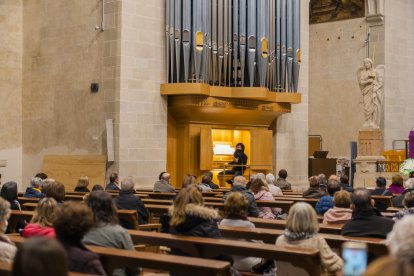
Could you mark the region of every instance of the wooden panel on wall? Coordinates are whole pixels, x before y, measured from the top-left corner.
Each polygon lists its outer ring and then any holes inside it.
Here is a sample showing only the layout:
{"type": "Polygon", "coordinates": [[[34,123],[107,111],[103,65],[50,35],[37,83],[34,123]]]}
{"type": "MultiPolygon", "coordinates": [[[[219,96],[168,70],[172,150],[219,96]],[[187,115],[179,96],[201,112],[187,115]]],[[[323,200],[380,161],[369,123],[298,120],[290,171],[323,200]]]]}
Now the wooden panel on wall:
{"type": "Polygon", "coordinates": [[[252,171],[259,170],[272,170],[272,130],[264,129],[255,129],[250,131],[251,142],[250,157],[250,165],[264,165],[262,166],[255,166],[251,168],[252,171]]]}
{"type": "Polygon", "coordinates": [[[213,159],[213,155],[212,134],[212,130],[208,128],[202,128],[200,134],[200,170],[211,170],[213,159]]]}
{"type": "Polygon", "coordinates": [[[177,176],[175,172],[177,171],[177,128],[176,123],[173,117],[169,114],[168,116],[167,133],[167,171],[171,173],[171,183],[176,183],[177,181],[177,176]]]}
{"type": "Polygon", "coordinates": [[[43,162],[43,172],[47,174],[51,178],[63,183],[67,191],[73,191],[80,176],[89,176],[90,188],[94,185],[97,184],[105,185],[106,159],[106,155],[45,155],[43,162]]]}
{"type": "Polygon", "coordinates": [[[322,150],[321,145],[321,137],[319,136],[309,136],[308,141],[309,141],[308,146],[308,154],[309,156],[313,156],[314,152],[322,150]]]}

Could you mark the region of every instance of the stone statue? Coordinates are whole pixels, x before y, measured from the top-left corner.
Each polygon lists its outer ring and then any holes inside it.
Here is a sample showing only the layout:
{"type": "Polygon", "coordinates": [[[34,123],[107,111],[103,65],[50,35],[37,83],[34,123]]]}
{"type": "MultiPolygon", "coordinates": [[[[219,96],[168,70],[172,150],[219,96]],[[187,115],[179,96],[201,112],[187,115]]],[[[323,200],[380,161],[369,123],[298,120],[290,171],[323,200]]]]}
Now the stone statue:
{"type": "Polygon", "coordinates": [[[365,121],[362,128],[370,128],[379,129],[381,121],[384,95],[384,77],[385,69],[384,65],[379,65],[375,68],[373,68],[373,63],[371,59],[365,58],[363,62],[363,66],[359,68],[357,74],[358,80],[362,94],[363,98],[363,102],[365,121]]]}

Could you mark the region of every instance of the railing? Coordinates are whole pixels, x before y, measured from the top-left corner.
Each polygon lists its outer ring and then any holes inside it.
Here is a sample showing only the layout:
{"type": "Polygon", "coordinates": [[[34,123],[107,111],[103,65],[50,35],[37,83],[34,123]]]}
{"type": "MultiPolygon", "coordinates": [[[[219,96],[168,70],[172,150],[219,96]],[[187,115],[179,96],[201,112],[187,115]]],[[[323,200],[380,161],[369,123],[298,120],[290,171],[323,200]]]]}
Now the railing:
{"type": "Polygon", "coordinates": [[[377,161],[376,164],[376,172],[399,172],[401,164],[405,161],[377,161]]]}
{"type": "MultiPolygon", "coordinates": [[[[250,179],[251,173],[251,169],[249,168],[260,167],[266,168],[264,167],[272,167],[272,165],[266,164],[243,165],[233,164],[222,164],[224,165],[214,166],[213,169],[219,169],[221,170],[221,174],[219,175],[225,175],[225,173],[228,169],[232,169],[234,167],[243,167],[243,176],[245,172],[248,171],[248,179],[250,179]]],[[[267,169],[262,169],[265,170],[267,169]]]]}

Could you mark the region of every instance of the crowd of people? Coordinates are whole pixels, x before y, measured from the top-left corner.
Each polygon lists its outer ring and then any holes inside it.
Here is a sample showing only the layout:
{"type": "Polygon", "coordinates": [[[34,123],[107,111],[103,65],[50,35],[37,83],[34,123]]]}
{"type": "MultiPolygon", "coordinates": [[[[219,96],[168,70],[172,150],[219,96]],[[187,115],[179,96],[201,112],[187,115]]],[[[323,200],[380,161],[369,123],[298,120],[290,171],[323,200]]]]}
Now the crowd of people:
{"type": "MultiPolygon", "coordinates": [[[[179,235],[222,238],[218,225],[245,228],[256,228],[248,217],[257,217],[267,219],[286,219],[285,233],[276,239],[276,246],[290,246],[319,249],[322,269],[333,274],[342,270],[344,262],[319,233],[318,215],[323,217],[323,224],[342,225],[341,235],[352,237],[369,237],[387,239],[390,255],[372,262],[367,271],[368,276],[391,267],[403,275],[413,271],[414,255],[411,250],[414,241],[409,234],[414,225],[414,180],[410,178],[404,183],[401,176],[393,176],[391,185],[387,188],[386,180],[380,176],[376,181],[376,187],[373,191],[363,188],[352,189],[346,176],[341,177],[320,175],[309,177],[309,189],[303,193],[303,198],[319,198],[315,208],[304,202],[295,203],[288,211],[278,208],[258,207],[256,201],[275,201],[275,196],[281,196],[293,187],[287,180],[287,170],[280,170],[277,181],[273,174],[255,174],[248,180],[242,175],[235,176],[229,191],[223,195],[224,209],[223,218],[216,209],[205,207],[202,192],[210,192],[220,187],[213,182],[213,174],[209,172],[202,176],[199,183],[196,176],[189,174],[184,177],[181,190],[177,194],[168,213],[161,216],[160,220],[162,232],[179,235]],[[372,195],[383,196],[394,195],[394,202],[399,202],[403,208],[391,219],[380,215],[387,208],[372,199],[372,195]]],[[[39,197],[31,222],[22,221],[17,223],[17,231],[27,240],[18,250],[6,234],[12,231],[8,223],[12,210],[21,210],[22,207],[18,200],[17,182],[7,182],[1,187],[0,208],[0,261],[13,263],[13,275],[67,275],[60,270],[100,275],[106,275],[104,267],[96,254],[87,249],[86,244],[134,251],[134,245],[127,230],[134,227],[126,221],[119,221],[116,209],[137,210],[139,224],[147,224],[149,219],[149,212],[135,191],[135,183],[131,177],[125,177],[120,181],[118,174],[114,173],[109,176],[109,182],[106,186],[96,185],[89,191],[89,177],[81,176],[74,190],[85,193],[83,202],[65,201],[65,185],[40,173],[32,178],[29,186],[24,193],[25,197],[39,197]],[[60,269],[41,258],[26,266],[25,260],[32,256],[43,256],[60,263],[60,269]],[[116,197],[107,192],[118,193],[116,197]]],[[[271,275],[300,270],[288,264],[262,258],[222,255],[213,258],[230,262],[234,270],[271,275]]],[[[176,193],[174,186],[170,183],[171,175],[167,172],[162,172],[154,185],[154,192],[176,193]]],[[[138,275],[141,270],[137,267],[120,267],[114,270],[114,275],[138,275]]],[[[171,254],[188,256],[188,253],[172,247],[171,254]]]]}

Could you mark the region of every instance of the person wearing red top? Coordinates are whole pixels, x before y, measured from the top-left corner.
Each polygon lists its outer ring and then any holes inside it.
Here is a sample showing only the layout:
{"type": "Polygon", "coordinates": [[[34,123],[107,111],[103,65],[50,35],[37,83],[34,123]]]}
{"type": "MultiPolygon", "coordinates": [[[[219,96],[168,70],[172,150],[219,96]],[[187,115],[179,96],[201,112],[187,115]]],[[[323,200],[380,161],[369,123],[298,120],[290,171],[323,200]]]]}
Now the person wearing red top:
{"type": "Polygon", "coordinates": [[[392,177],[392,183],[387,190],[391,192],[393,194],[402,194],[404,191],[403,181],[404,181],[401,175],[397,174],[392,177]]]}
{"type": "Polygon", "coordinates": [[[52,198],[42,198],[39,202],[36,208],[32,219],[29,224],[27,224],[21,233],[23,237],[27,238],[35,236],[44,236],[50,238],[55,238],[55,231],[52,226],[55,219],[55,211],[57,207],[57,202],[52,198]]]}

